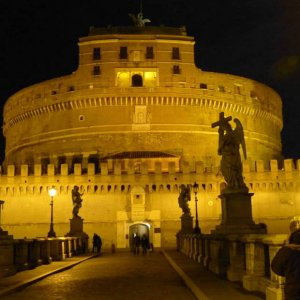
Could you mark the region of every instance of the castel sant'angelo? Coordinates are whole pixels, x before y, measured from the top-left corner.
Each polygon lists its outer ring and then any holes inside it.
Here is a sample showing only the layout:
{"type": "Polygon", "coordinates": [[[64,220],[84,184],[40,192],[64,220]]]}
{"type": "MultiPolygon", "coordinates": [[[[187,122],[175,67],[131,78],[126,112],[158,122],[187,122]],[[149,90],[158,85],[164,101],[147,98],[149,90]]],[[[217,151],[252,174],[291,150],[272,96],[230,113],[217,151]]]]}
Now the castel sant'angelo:
{"type": "MultiPolygon", "coordinates": [[[[149,26],[140,14],[134,26],[124,27],[91,28],[88,35],[79,39],[79,66],[71,75],[48,80],[25,88],[11,96],[5,103],[3,131],[6,141],[5,158],[0,179],[0,196],[5,202],[1,217],[2,227],[16,238],[46,236],[49,228],[50,212],[48,191],[53,186],[58,192],[54,198],[54,225],[57,236],[64,236],[68,231],[73,207],[71,193],[74,186],[78,186],[83,200],[79,213],[84,221],[84,231],[91,237],[95,232],[101,235],[105,248],[115,243],[118,248],[128,248],[132,231],[146,232],[155,247],[175,245],[182,212],[178,205],[179,185],[199,183],[198,200],[199,223],[202,232],[209,233],[220,222],[221,208],[219,195],[224,182],[220,169],[220,157],[218,153],[218,130],[210,125],[218,120],[220,112],[239,119],[243,126],[248,158],[243,160],[243,176],[250,193],[254,193],[252,200],[253,216],[256,223],[265,223],[269,233],[284,233],[288,231],[289,222],[292,217],[300,214],[300,163],[281,157],[282,102],[280,96],[268,86],[247,78],[200,70],[194,63],[194,38],[188,35],[185,28],[173,28],[162,26],[149,26]]],[[[189,206],[195,217],[195,200],[193,192],[189,206]]]]}

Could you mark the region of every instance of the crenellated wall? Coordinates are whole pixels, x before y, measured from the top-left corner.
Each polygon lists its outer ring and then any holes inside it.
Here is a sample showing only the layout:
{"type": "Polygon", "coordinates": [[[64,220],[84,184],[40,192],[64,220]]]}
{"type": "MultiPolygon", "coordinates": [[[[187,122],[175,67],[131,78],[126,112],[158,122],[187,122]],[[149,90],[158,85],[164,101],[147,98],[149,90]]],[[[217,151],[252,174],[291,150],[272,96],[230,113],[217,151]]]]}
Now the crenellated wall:
{"type": "MultiPolygon", "coordinates": [[[[186,162],[181,163],[180,171],[176,170],[176,162],[169,162],[167,171],[162,171],[161,162],[156,162],[154,170],[149,171],[145,162],[137,172],[135,168],[124,170],[120,161],[115,161],[110,169],[107,163],[101,163],[99,169],[95,168],[95,164],[89,163],[85,169],[81,164],[74,164],[71,168],[66,164],[61,164],[57,170],[54,164],[48,164],[46,169],[41,165],[35,165],[31,174],[29,165],[22,165],[19,170],[12,165],[8,166],[7,175],[0,175],[0,197],[5,201],[2,219],[5,229],[17,237],[22,237],[30,235],[41,236],[48,231],[50,197],[47,192],[54,185],[58,192],[54,199],[55,207],[55,225],[60,236],[68,232],[69,220],[72,216],[72,205],[71,192],[75,184],[79,186],[84,199],[80,214],[84,219],[86,231],[89,235],[98,231],[103,232],[106,247],[110,246],[111,240],[118,241],[118,234],[115,226],[124,226],[125,233],[127,224],[132,224],[132,207],[131,198],[137,186],[145,195],[145,203],[141,218],[151,223],[154,215],[161,232],[161,241],[164,246],[175,246],[174,236],[180,227],[180,221],[181,211],[178,205],[179,184],[192,184],[196,181],[199,185],[198,202],[199,221],[202,231],[208,233],[220,222],[221,206],[219,197],[220,189],[224,182],[217,166],[206,168],[202,162],[197,162],[195,166],[191,166],[186,162]]],[[[269,233],[287,233],[289,226],[289,220],[294,216],[300,214],[300,159],[295,163],[290,159],[285,159],[283,167],[278,167],[278,162],[274,159],[267,164],[262,161],[255,161],[256,170],[251,171],[247,160],[243,163],[245,180],[250,192],[255,193],[252,199],[253,215],[256,223],[262,222],[266,224],[269,233]],[[269,165],[271,169],[265,169],[263,165],[269,165]]],[[[192,215],[196,214],[193,194],[190,204],[192,215]]],[[[122,241],[122,245],[126,246],[126,241],[122,241]]]]}
{"type": "MultiPolygon", "coordinates": [[[[108,162],[99,162],[98,169],[96,164],[86,162],[86,164],[78,163],[70,164],[35,164],[34,166],[24,165],[18,167],[14,165],[9,165],[5,168],[1,168],[0,183],[1,186],[8,184],[32,183],[46,178],[49,181],[54,180],[54,184],[63,180],[63,182],[72,182],[75,178],[81,182],[87,184],[107,181],[107,178],[121,179],[121,182],[131,181],[131,176],[140,176],[144,177],[146,181],[162,182],[166,179],[170,179],[176,183],[181,178],[184,182],[189,178],[193,178],[198,179],[203,182],[203,191],[212,186],[219,186],[214,191],[218,191],[220,183],[224,183],[220,172],[219,165],[210,165],[208,168],[203,162],[199,161],[194,164],[189,164],[189,162],[181,161],[179,170],[176,161],[170,161],[167,165],[168,170],[162,168],[163,162],[159,160],[152,162],[150,169],[146,161],[141,164],[138,169],[132,164],[123,165],[121,158],[108,162]]],[[[275,160],[271,160],[267,162],[260,160],[254,162],[255,170],[250,169],[253,162],[243,161],[243,175],[250,192],[260,191],[285,190],[296,190],[300,181],[300,160],[286,159],[283,162],[275,160]]]]}

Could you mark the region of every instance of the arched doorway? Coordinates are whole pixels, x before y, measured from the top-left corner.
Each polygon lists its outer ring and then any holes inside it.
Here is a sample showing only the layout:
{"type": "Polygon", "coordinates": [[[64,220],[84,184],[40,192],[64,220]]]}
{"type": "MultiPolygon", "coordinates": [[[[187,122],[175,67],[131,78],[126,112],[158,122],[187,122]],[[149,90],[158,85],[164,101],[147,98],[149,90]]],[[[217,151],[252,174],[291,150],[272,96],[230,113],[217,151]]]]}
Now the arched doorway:
{"type": "Polygon", "coordinates": [[[143,80],[142,76],[138,74],[134,74],[132,77],[132,86],[135,87],[142,87],[143,85],[143,80]]]}
{"type": "Polygon", "coordinates": [[[149,224],[141,223],[137,223],[132,225],[129,227],[129,246],[132,251],[133,247],[133,240],[136,234],[137,235],[141,238],[144,234],[145,234],[148,239],[149,243],[151,243],[150,239],[149,228],[150,228],[149,224]]]}

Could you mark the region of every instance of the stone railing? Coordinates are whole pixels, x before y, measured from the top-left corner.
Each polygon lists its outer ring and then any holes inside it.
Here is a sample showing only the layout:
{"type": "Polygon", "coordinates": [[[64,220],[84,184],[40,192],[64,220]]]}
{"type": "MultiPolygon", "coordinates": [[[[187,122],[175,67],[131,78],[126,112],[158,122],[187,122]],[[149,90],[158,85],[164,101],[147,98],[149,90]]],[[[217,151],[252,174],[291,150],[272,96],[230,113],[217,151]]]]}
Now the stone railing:
{"type": "Polygon", "coordinates": [[[78,237],[68,237],[44,238],[45,237],[30,239],[12,239],[12,236],[5,236],[0,242],[0,278],[15,274],[17,272],[37,267],[43,264],[48,264],[54,261],[59,261],[88,252],[88,245],[86,240],[78,237]]]}
{"type": "Polygon", "coordinates": [[[241,282],[244,288],[249,291],[263,293],[267,300],[283,300],[283,294],[284,278],[277,275],[270,268],[271,262],[275,254],[287,239],[287,234],[255,234],[233,235],[216,235],[178,234],[177,239],[177,250],[203,265],[206,268],[216,274],[230,281],[241,282]]]}

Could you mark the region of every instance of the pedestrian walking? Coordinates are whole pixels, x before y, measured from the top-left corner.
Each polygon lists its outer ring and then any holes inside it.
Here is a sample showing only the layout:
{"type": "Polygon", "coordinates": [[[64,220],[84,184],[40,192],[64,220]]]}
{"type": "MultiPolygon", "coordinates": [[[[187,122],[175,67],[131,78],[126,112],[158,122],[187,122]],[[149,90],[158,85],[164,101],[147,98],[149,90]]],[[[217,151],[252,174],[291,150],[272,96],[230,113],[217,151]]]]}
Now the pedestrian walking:
{"type": "Polygon", "coordinates": [[[140,248],[141,240],[138,234],[135,234],[134,239],[134,254],[137,254],[138,255],[140,251],[140,248]]]}
{"type": "Polygon", "coordinates": [[[99,253],[101,252],[102,243],[102,240],[100,236],[95,233],[94,232],[93,239],[93,247],[92,251],[94,254],[95,250],[98,254],[99,253]]]}
{"type": "Polygon", "coordinates": [[[97,236],[97,251],[100,255],[101,251],[102,245],[102,240],[100,236],[98,234],[97,236]]]}
{"type": "Polygon", "coordinates": [[[297,231],[292,232],[289,238],[289,243],[281,248],[279,250],[276,254],[272,261],[271,266],[272,269],[277,275],[285,277],[285,287],[284,285],[285,300],[300,300],[300,229],[295,230],[297,231]]]}
{"type": "Polygon", "coordinates": [[[149,241],[147,236],[145,235],[147,234],[143,234],[142,238],[141,239],[142,253],[145,254],[146,254],[149,247],[149,241]]]}

